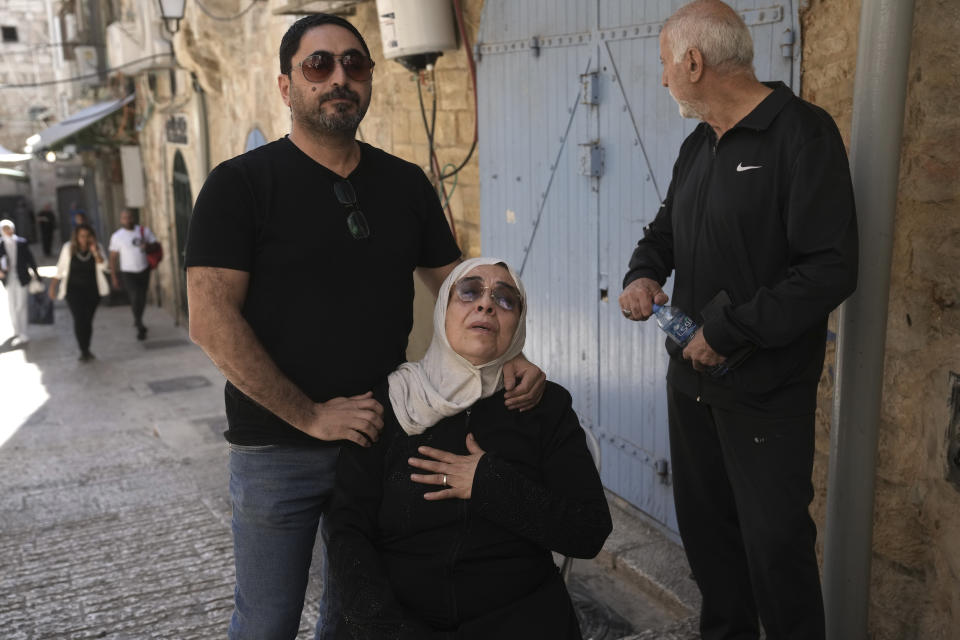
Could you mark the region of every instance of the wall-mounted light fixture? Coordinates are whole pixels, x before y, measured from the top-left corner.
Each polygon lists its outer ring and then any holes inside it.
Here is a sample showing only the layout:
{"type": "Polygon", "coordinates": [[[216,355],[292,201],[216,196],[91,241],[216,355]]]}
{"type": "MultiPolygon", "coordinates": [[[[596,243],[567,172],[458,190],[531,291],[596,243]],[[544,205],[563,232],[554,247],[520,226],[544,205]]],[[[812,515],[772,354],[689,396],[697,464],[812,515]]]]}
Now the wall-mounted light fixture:
{"type": "Polygon", "coordinates": [[[169,33],[174,34],[179,30],[179,21],[184,17],[185,4],[186,0],[158,0],[165,27],[169,33]],[[172,20],[173,28],[171,29],[170,24],[172,20]]]}

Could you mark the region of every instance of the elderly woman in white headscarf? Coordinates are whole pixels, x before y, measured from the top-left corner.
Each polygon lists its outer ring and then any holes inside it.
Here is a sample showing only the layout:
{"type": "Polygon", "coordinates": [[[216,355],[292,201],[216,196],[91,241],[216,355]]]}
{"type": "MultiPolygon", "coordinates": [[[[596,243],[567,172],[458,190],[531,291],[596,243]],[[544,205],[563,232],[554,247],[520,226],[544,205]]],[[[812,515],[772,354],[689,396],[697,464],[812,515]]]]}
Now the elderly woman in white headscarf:
{"type": "Polygon", "coordinates": [[[594,557],[613,527],[602,486],[566,389],[548,381],[541,403],[527,412],[509,411],[503,404],[502,364],[521,352],[525,336],[526,298],[522,283],[510,267],[498,259],[476,258],[459,264],[441,286],[434,314],[434,337],[422,361],[401,365],[375,393],[385,408],[383,435],[370,449],[347,443],[341,450],[335,495],[323,529],[328,549],[331,596],[323,613],[319,637],[325,640],[345,638],[579,639],[581,635],[573,607],[550,551],[576,557],[594,557]]]}

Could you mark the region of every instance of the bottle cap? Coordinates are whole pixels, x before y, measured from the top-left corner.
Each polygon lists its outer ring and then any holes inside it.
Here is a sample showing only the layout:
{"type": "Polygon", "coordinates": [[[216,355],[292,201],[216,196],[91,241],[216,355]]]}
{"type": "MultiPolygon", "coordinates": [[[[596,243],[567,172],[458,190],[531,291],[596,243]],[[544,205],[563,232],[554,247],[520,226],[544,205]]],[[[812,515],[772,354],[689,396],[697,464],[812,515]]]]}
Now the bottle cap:
{"type": "Polygon", "coordinates": [[[653,304],[653,309],[654,313],[655,313],[659,312],[663,305],[653,304]]]}

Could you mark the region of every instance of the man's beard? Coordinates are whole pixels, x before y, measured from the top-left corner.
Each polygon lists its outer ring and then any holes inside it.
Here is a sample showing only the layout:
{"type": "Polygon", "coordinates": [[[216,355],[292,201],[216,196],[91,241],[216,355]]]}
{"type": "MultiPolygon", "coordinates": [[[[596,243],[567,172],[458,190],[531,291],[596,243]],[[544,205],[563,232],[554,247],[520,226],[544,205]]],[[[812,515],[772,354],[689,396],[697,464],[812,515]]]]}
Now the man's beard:
{"type": "Polygon", "coordinates": [[[361,99],[359,94],[344,86],[338,86],[330,91],[316,98],[316,107],[312,107],[298,89],[291,92],[292,101],[291,106],[295,118],[314,133],[324,136],[346,137],[353,138],[359,125],[365,114],[366,109],[361,107],[361,99]],[[345,99],[354,103],[356,110],[350,112],[350,105],[341,103],[333,105],[333,111],[323,109],[324,103],[333,99],[345,99]]]}

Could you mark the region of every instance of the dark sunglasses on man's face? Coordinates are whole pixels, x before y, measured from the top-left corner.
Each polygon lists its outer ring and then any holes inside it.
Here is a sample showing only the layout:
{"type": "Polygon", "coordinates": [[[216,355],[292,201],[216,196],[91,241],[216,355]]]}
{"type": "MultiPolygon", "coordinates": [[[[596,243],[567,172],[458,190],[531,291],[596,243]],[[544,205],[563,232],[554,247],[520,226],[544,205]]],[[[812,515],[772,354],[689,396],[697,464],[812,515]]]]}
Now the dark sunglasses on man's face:
{"type": "Polygon", "coordinates": [[[318,83],[326,81],[333,73],[338,60],[347,77],[357,82],[367,82],[372,76],[372,71],[375,65],[374,61],[360,52],[351,51],[338,55],[323,51],[319,51],[309,56],[297,65],[301,68],[304,78],[311,83],[318,83]]]}
{"type": "Polygon", "coordinates": [[[520,308],[521,298],[516,289],[504,283],[496,283],[491,286],[485,285],[479,277],[467,277],[455,282],[454,291],[460,301],[466,303],[472,303],[482,298],[485,292],[489,289],[491,298],[496,305],[507,311],[512,311],[520,308]]]}
{"type": "Polygon", "coordinates": [[[357,205],[357,199],[356,194],[350,182],[345,180],[334,183],[334,191],[338,200],[348,211],[347,221],[347,226],[352,237],[357,240],[364,239],[370,236],[370,231],[368,223],[365,217],[357,205]]]}

